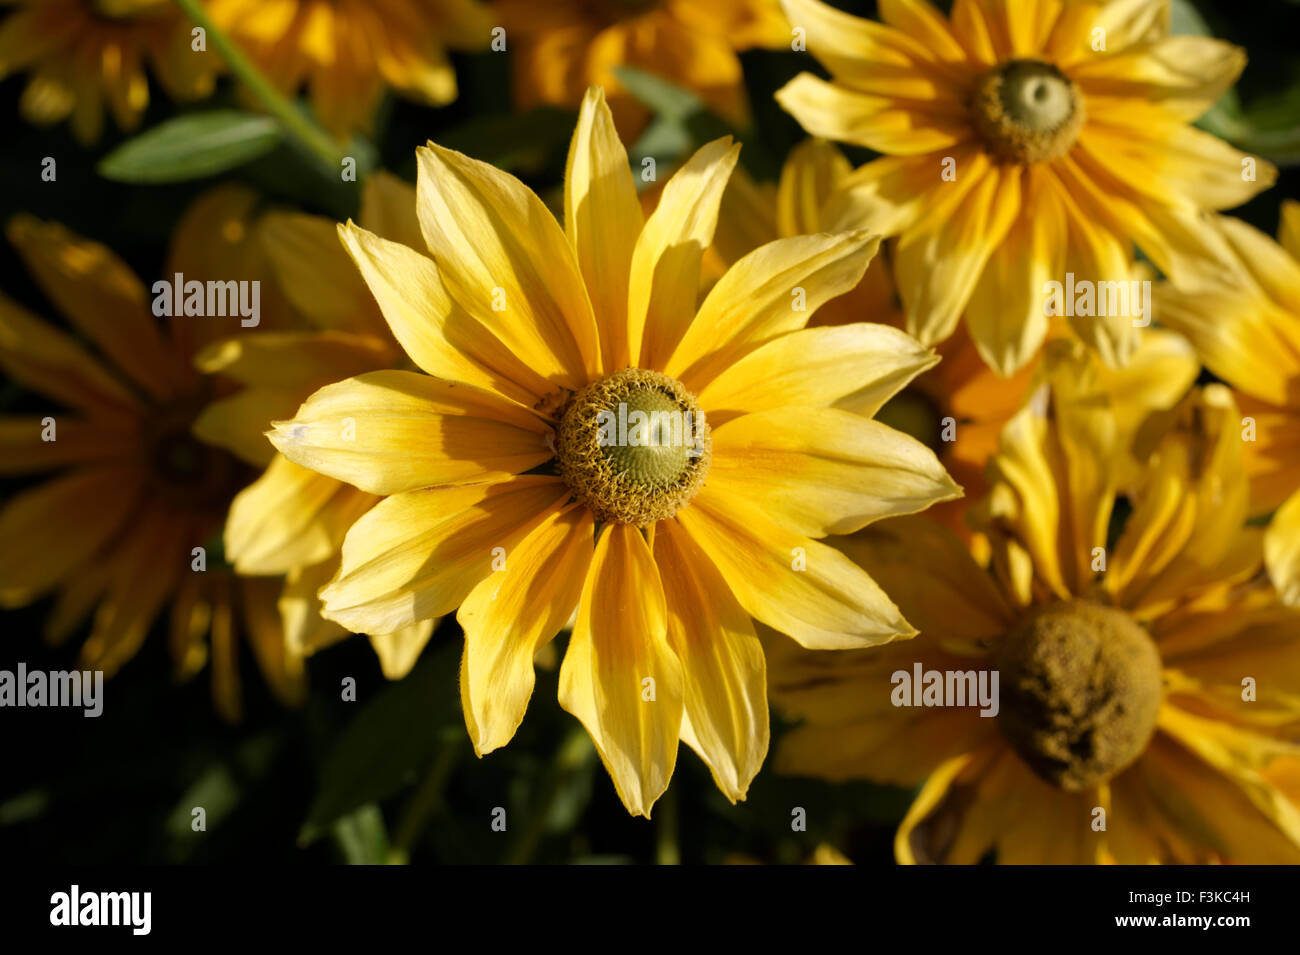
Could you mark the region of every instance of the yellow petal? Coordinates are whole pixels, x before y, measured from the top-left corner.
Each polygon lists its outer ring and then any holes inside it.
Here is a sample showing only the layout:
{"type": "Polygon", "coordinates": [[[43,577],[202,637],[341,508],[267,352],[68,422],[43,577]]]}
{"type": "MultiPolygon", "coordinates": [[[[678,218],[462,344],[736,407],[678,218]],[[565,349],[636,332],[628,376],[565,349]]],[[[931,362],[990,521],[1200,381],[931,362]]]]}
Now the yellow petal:
{"type": "Polygon", "coordinates": [[[861,279],[878,246],[879,238],[864,231],[777,239],[751,253],[732,266],[709,293],[667,365],[666,371],[696,391],[745,355],[776,336],[803,328],[814,311],[828,300],[853,288],[861,279]]]}
{"type": "Polygon", "coordinates": [[[668,639],[681,661],[685,707],[681,736],[709,766],[716,784],[733,803],[744,798],[749,785],[761,766],[768,749],[769,733],[764,654],[749,616],[736,601],[716,568],[674,519],[656,525],[654,557],[660,573],[666,601],[668,639]]]}
{"type": "MultiPolygon", "coordinates": [[[[977,564],[959,538],[942,524],[921,516],[892,519],[838,541],[836,545],[873,577],[898,604],[902,612],[927,640],[942,644],[955,652],[976,653],[1011,626],[1015,615],[989,575],[977,564]]],[[[909,640],[903,653],[920,653],[909,640]]]]}
{"type": "Polygon", "coordinates": [[[695,315],[703,252],[712,242],[722,195],[740,150],[727,136],[702,147],[666,182],[658,206],[645,223],[632,255],[628,305],[628,353],[639,367],[661,369],[695,315]]]}
{"type": "Polygon", "coordinates": [[[240,574],[283,574],[297,567],[319,563],[335,555],[350,525],[379,499],[334,479],[299,466],[277,454],[263,475],[237,495],[231,505],[224,534],[225,554],[240,574]]]}
{"type": "Polygon", "coordinates": [[[432,144],[417,150],[419,215],[422,230],[446,289],[461,307],[494,329],[504,345],[548,381],[577,390],[599,372],[599,345],[595,321],[576,258],[558,223],[536,195],[511,175],[453,151],[432,144]]]}
{"type": "Polygon", "coordinates": [[[466,634],[461,671],[461,698],[467,729],[479,757],[508,743],[521,723],[534,687],[534,657],[540,648],[547,645],[568,622],[578,604],[594,551],[594,523],[589,509],[577,504],[553,511],[513,549],[503,554],[504,566],[498,566],[469,593],[456,616],[466,634]]]}
{"type": "Polygon", "coordinates": [[[513,353],[499,340],[492,330],[451,298],[433,261],[410,248],[381,238],[350,223],[338,226],[338,235],[361,271],[393,335],[413,361],[428,374],[494,391],[530,406],[554,387],[513,353]]]}
{"type": "Polygon", "coordinates": [[[1281,205],[1278,241],[1293,259],[1300,261],[1300,203],[1295,200],[1288,199],[1283,201],[1281,205]]]}
{"type": "Polygon", "coordinates": [[[48,324],[6,297],[0,294],[0,366],[15,382],[91,414],[122,416],[122,411],[133,412],[142,406],[141,400],[101,366],[97,360],[70,336],[48,324]]]}
{"type": "Polygon", "coordinates": [[[52,588],[116,536],[141,499],[143,475],[135,469],[120,467],[82,468],[19,493],[7,500],[0,514],[0,606],[20,606],[52,588]]]}
{"type": "Polygon", "coordinates": [[[1132,119],[1119,112],[1094,108],[1099,97],[1156,103],[1159,109],[1185,122],[1195,120],[1235,83],[1246,63],[1245,51],[1228,43],[1208,37],[1179,35],[1164,37],[1153,43],[1105,56],[1090,56],[1071,66],[1069,74],[1085,95],[1090,121],[1109,123],[1131,123],[1132,119]]]}
{"type": "Polygon", "coordinates": [[[591,87],[584,98],[568,155],[565,179],[565,231],[576,254],[592,300],[601,341],[602,366],[608,373],[631,365],[628,347],[628,288],[633,252],[644,223],[627,157],[600,87],[591,87]]]}
{"type": "Polygon", "coordinates": [[[415,623],[392,633],[368,635],[369,641],[379,659],[382,673],[388,680],[399,680],[406,676],[417,662],[421,653],[431,637],[439,621],[435,618],[415,623]]]}
{"type": "Polygon", "coordinates": [[[896,249],[895,280],[907,311],[908,331],[927,345],[941,341],[950,336],[994,249],[1001,243],[1021,211],[1021,171],[1016,167],[991,167],[986,159],[958,167],[956,183],[942,183],[941,196],[947,189],[952,191],[931,206],[924,218],[901,236],[896,249]]]}
{"type": "MultiPolygon", "coordinates": [[[[852,171],[852,167],[841,151],[832,143],[818,139],[808,139],[793,148],[783,166],[778,186],[776,220],[780,225],[780,234],[786,236],[815,233],[823,230],[826,204],[842,180],[852,171]]],[[[754,248],[777,236],[771,235],[752,244],[748,248],[754,248]]],[[[724,212],[728,200],[724,195],[724,212]]]]}
{"type": "Polygon", "coordinates": [[[697,394],[713,428],[739,414],[791,407],[820,407],[834,405],[869,417],[919,374],[938,364],[938,356],[901,330],[886,325],[862,323],[832,327],[807,328],[774,338],[726,368],[697,394]]]}
{"type": "Polygon", "coordinates": [[[872,646],[915,634],[897,608],[872,579],[838,550],[778,525],[749,502],[724,499],[706,486],[689,506],[675,517],[717,568],[740,604],[749,614],[811,649],[839,649],[872,646]]]}
{"type": "Polygon", "coordinates": [[[607,524],[596,544],[594,557],[583,588],[573,631],[560,671],[559,700],[563,708],[579,718],[590,734],[624,805],[631,814],[649,817],[652,806],[668,786],[675,764],[683,715],[683,667],[668,640],[665,598],[655,560],[640,531],[628,525],[607,524]]]}
{"type": "Polygon", "coordinates": [[[317,328],[383,335],[386,329],[376,313],[374,302],[340,242],[338,223],[329,218],[294,212],[274,211],[266,214],[258,224],[260,241],[275,271],[276,277],[287,298],[301,314],[317,328]]]}
{"type": "Polygon", "coordinates": [[[1044,287],[1063,274],[1066,237],[1064,214],[1053,190],[1045,187],[1041,179],[1047,174],[1034,167],[1026,175],[1026,203],[1006,236],[992,254],[973,291],[965,314],[970,336],[984,361],[1001,376],[1011,376],[1027,364],[1037,353],[1048,332],[1048,319],[1044,305],[1044,287]]]}
{"type": "Polygon", "coordinates": [[[544,443],[545,427],[535,416],[490,392],[412,372],[379,370],[322,388],[304,403],[293,420],[273,422],[270,442],[291,461],[380,495],[440,485],[500,480],[530,469],[553,456],[544,443]]]}
{"type": "Polygon", "coordinates": [[[709,489],[725,497],[742,498],[759,506],[770,519],[799,533],[814,537],[851,533],[881,518],[913,513],[961,494],[932,450],[910,436],[856,414],[838,409],[788,408],[741,416],[713,431],[713,460],[709,476],[709,489]]]}
{"type": "Polygon", "coordinates": [[[1300,491],[1296,491],[1278,510],[1271,519],[1265,539],[1265,558],[1271,579],[1285,602],[1292,606],[1300,607],[1300,491]]]}
{"type": "Polygon", "coordinates": [[[157,399],[173,393],[186,378],[183,369],[177,370],[175,357],[163,342],[144,286],[126,264],[103,245],[80,238],[56,223],[44,223],[23,214],[9,221],[7,232],[35,280],[69,321],[130,377],[135,386],[157,399]]]}
{"type": "Polygon", "coordinates": [[[286,576],[277,605],[286,644],[296,653],[307,656],[345,639],[350,633],[337,623],[322,617],[322,604],[317,592],[337,573],[340,557],[336,554],[322,563],[293,569],[286,576]]]}
{"type": "Polygon", "coordinates": [[[797,118],[806,131],[812,135],[849,143],[894,156],[924,155],[948,149],[973,137],[973,129],[967,116],[958,110],[926,108],[914,101],[870,94],[821,79],[809,73],[801,73],[775,94],[780,105],[797,118]]]}
{"type": "Polygon", "coordinates": [[[558,479],[531,475],[498,484],[413,491],[386,498],[359,519],[348,532],[343,545],[341,567],[336,577],[321,592],[325,615],[355,632],[389,633],[419,621],[445,615],[455,609],[481,580],[488,576],[501,547],[507,556],[516,543],[570,494],[558,479]]]}

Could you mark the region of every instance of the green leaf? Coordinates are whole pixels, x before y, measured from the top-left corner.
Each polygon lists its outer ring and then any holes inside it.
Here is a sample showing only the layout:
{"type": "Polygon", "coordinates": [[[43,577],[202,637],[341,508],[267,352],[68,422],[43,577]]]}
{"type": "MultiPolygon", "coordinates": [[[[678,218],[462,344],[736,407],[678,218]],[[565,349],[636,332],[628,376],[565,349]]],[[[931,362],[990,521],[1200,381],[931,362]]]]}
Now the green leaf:
{"type": "Polygon", "coordinates": [[[107,179],[131,183],[170,183],[206,177],[240,166],[269,152],[281,142],[281,130],[274,118],[231,110],[217,110],[185,115],[164,122],[122,144],[99,163],[98,172],[107,179]]]}
{"type": "Polygon", "coordinates": [[[387,686],[360,710],[335,743],[323,762],[317,793],[299,835],[300,844],[309,844],[337,819],[366,804],[382,800],[410,784],[431,761],[444,740],[440,730],[451,730],[459,741],[465,734],[460,713],[457,672],[460,654],[457,647],[450,643],[423,654],[410,675],[387,686]]]}
{"type": "Polygon", "coordinates": [[[613,70],[630,94],[661,117],[683,121],[704,110],[704,103],[696,94],[681,88],[651,73],[628,66],[618,66],[613,70]]]}
{"type": "Polygon", "coordinates": [[[331,833],[346,863],[350,865],[376,865],[387,864],[389,849],[389,840],[381,809],[373,803],[368,803],[334,822],[331,827],[331,833]]]}

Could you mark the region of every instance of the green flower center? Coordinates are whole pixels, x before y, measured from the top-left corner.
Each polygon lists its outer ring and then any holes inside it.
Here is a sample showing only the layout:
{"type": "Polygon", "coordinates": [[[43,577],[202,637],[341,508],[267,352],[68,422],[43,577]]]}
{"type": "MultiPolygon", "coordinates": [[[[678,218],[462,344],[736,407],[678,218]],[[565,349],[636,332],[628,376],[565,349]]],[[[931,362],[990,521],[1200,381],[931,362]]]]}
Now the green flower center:
{"type": "Polygon", "coordinates": [[[688,503],[702,486],[711,460],[711,439],[707,422],[694,396],[673,378],[648,370],[630,368],[594,382],[572,396],[561,412],[555,441],[559,473],[576,496],[589,506],[598,520],[643,526],[669,518],[688,503]]]}
{"type": "Polygon", "coordinates": [[[977,84],[971,103],[973,122],[989,153],[1002,162],[1027,163],[1047,161],[1064,156],[1074,145],[1084,118],[1082,99],[1072,81],[1052,64],[1036,60],[1018,59],[1001,64],[983,76],[977,84]]]}
{"type": "Polygon", "coordinates": [[[1148,633],[1124,612],[1082,600],[1053,604],[1028,613],[996,644],[993,657],[1001,675],[999,726],[1002,733],[1037,774],[1062,789],[1076,792],[1107,781],[1141,755],[1153,733],[1162,697],[1162,669],[1159,655],[1148,633]]]}

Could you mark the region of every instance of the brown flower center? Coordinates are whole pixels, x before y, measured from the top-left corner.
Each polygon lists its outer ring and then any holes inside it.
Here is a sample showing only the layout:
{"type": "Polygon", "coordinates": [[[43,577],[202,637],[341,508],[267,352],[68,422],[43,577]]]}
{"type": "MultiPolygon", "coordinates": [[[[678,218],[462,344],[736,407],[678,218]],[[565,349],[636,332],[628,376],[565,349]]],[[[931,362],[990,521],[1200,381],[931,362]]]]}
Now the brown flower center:
{"type": "Polygon", "coordinates": [[[694,396],[673,378],[648,370],[630,368],[594,382],[572,396],[560,414],[556,438],[556,455],[559,472],[576,497],[588,505],[598,520],[643,526],[671,517],[694,497],[705,480],[711,459],[711,440],[708,424],[694,396]]]}
{"type": "Polygon", "coordinates": [[[1018,59],[1001,64],[983,76],[977,84],[970,106],[975,127],[988,152],[999,161],[1024,164],[1048,161],[1062,157],[1073,147],[1084,119],[1082,98],[1075,84],[1052,64],[1036,60],[1018,59]]]}
{"type": "Polygon", "coordinates": [[[1162,669],[1159,655],[1148,633],[1123,611],[1078,600],[1054,604],[1028,613],[998,643],[993,654],[1001,676],[999,724],[1002,733],[1037,774],[1066,791],[1078,791],[1108,780],[1134,761],[1145,748],[1153,732],[1162,697],[1162,669]]]}

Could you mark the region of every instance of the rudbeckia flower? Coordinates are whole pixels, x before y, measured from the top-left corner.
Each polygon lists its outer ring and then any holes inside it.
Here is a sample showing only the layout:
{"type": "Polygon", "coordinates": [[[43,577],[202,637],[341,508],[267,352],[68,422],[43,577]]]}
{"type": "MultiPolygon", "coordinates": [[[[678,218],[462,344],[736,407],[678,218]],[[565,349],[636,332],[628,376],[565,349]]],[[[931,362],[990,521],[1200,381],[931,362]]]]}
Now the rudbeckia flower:
{"type": "Polygon", "coordinates": [[[1221,384],[1194,391],[1174,410],[1153,415],[1132,446],[1146,480],[1124,495],[1132,511],[1117,507],[1115,465],[1127,451],[1116,443],[1116,421],[1080,344],[1056,343],[1046,355],[1049,382],[1008,425],[990,465],[991,491],[972,510],[993,551],[988,569],[979,565],[955,536],[923,517],[887,521],[847,538],[842,546],[886,587],[921,633],[907,644],[822,657],[779,649],[773,660],[773,699],[803,722],[782,741],[777,770],[838,780],[860,777],[920,789],[896,836],[899,862],[977,863],[993,852],[1000,863],[1300,862],[1300,794],[1288,772],[1300,751],[1300,612],[1283,606],[1262,571],[1261,531],[1247,526],[1248,488],[1241,462],[1238,411],[1221,384]]]}
{"type": "Polygon", "coordinates": [[[1300,606],[1300,203],[1290,200],[1283,203],[1278,243],[1246,223],[1223,216],[1217,225],[1235,253],[1239,268],[1231,279],[1191,293],[1167,285],[1158,290],[1159,319],[1186,335],[1201,354],[1207,367],[1239,392],[1246,464],[1252,480],[1253,511],[1265,514],[1277,508],[1270,525],[1267,554],[1270,571],[1289,601],[1300,606]]]}
{"type": "MultiPolygon", "coordinates": [[[[829,82],[805,72],[777,93],[778,100],[811,134],[864,146],[885,155],[857,169],[847,184],[839,227],[854,222],[898,239],[892,264],[910,332],[927,345],[948,339],[964,313],[968,333],[986,362],[1001,375],[1010,375],[1030,361],[1047,335],[1052,299],[1045,291],[1048,282],[1126,280],[1136,244],[1172,281],[1192,284],[1223,267],[1224,248],[1204,227],[1207,211],[1237,206],[1274,182],[1276,169],[1188,125],[1232,85],[1246,61],[1243,51],[1211,38],[1168,35],[1168,0],[1026,4],[1003,0],[957,0],[949,20],[923,0],[881,0],[882,24],[844,14],[816,0],[783,0],[793,26],[806,29],[808,48],[833,74],[829,82]]],[[[1116,297],[1104,317],[1063,308],[1076,333],[1112,365],[1122,365],[1135,348],[1137,307],[1116,297]]]]}
{"type": "MultiPolygon", "coordinates": [[[[114,673],[138,652],[155,621],[167,614],[168,647],[180,678],[191,676],[210,659],[213,697],[221,716],[234,721],[241,711],[237,637],[242,632],[271,691],[286,705],[300,702],[305,686],[301,659],[287,651],[275,612],[275,588],[269,582],[238,579],[219,566],[219,552],[212,549],[234,493],[252,477],[238,459],[195,438],[192,425],[219,385],[193,368],[193,356],[229,318],[174,315],[163,322],[154,316],[147,287],[109,249],[52,225],[22,215],[9,223],[8,235],[43,292],[79,335],[77,339],[0,295],[0,367],[15,381],[53,402],[48,411],[0,417],[0,470],[11,475],[55,474],[8,499],[0,512],[0,606],[20,606],[51,593],[57,598],[46,622],[46,640],[62,644],[93,614],[79,666],[114,673]]],[[[199,199],[178,225],[165,274],[183,273],[193,280],[262,281],[241,262],[252,195],[230,186],[199,199]]]]}
{"type": "Polygon", "coordinates": [[[0,25],[0,80],[20,70],[31,74],[20,101],[21,114],[30,122],[48,126],[70,118],[73,133],[82,144],[97,142],[102,132],[105,106],[123,131],[137,128],[150,99],[145,69],[148,64],[170,97],[179,100],[200,98],[212,92],[218,62],[211,53],[192,51],[189,23],[169,0],[5,0],[16,8],[0,25]]]}
{"type": "MultiPolygon", "coordinates": [[[[999,432],[1022,405],[1039,367],[1036,356],[1010,377],[999,377],[985,364],[964,327],[936,348],[942,361],[919,376],[880,409],[875,418],[927,443],[970,499],[986,491],[984,472],[986,461],[996,452],[999,432]]],[[[833,144],[811,138],[793,149],[776,184],[756,183],[738,169],[724,195],[710,260],[722,269],[758,246],[778,237],[832,229],[841,216],[841,190],[853,167],[833,144]]],[[[1131,436],[1146,414],[1175,406],[1201,370],[1190,343],[1166,329],[1142,329],[1134,355],[1123,369],[1097,368],[1102,388],[1114,398],[1115,411],[1124,435],[1131,436]]],[[[862,282],[851,291],[824,304],[809,322],[810,326],[840,325],[870,318],[902,327],[904,323],[891,270],[892,245],[882,245],[881,253],[873,259],[862,282]]],[[[942,520],[963,537],[970,536],[965,518],[967,499],[938,503],[926,516],[942,520]]],[[[1068,336],[1068,327],[1059,321],[1049,332],[1049,338],[1068,336]]],[[[1141,280],[1150,274],[1133,272],[1141,280]]]]}
{"type": "MultiPolygon", "coordinates": [[[[272,420],[287,417],[313,392],[345,375],[401,366],[405,360],[371,294],[339,241],[335,221],[301,213],[269,211],[257,219],[257,244],[276,282],[306,327],[276,332],[243,332],[207,346],[195,359],[200,370],[237,382],[240,387],[208,405],[195,421],[194,433],[265,471],[233,499],[224,533],[225,555],[239,574],[285,576],[278,606],[289,651],[305,657],[348,636],[348,630],[321,617],[318,591],[338,570],[340,549],[346,529],[379,499],[350,485],[302,467],[277,454],[263,435],[272,420]]],[[[421,244],[413,188],[388,174],[378,172],[365,180],[360,216],[363,225],[385,238],[410,244],[421,244]]],[[[395,680],[409,672],[432,633],[436,621],[426,620],[392,633],[369,635],[385,675],[395,680]]]]}
{"type": "Polygon", "coordinates": [[[290,421],[277,422],[270,439],[288,459],[385,498],[352,526],[343,542],[340,573],[321,591],[326,616],[357,632],[384,632],[456,610],[466,638],[460,687],[467,728],[480,756],[509,742],[522,719],[534,686],[533,654],[574,620],[559,679],[560,704],[583,721],[628,811],[645,816],[668,785],[681,739],[699,753],[730,800],[741,799],[765,755],[768,739],[764,659],[750,618],[757,618],[812,649],[859,648],[908,637],[913,631],[873,579],[819,539],[893,514],[914,512],[958,492],[932,453],[915,441],[871,420],[868,415],[933,358],[900,330],[866,323],[821,330],[803,328],[813,310],[858,283],[877,244],[866,232],[804,236],[771,242],[739,261],[699,304],[700,260],[714,233],[718,203],[739,151],[727,138],[706,145],[671,178],[655,211],[644,221],[627,158],[600,90],[591,90],[583,104],[568,159],[562,228],[536,195],[504,172],[433,144],[419,150],[418,215],[429,256],[348,223],[339,230],[398,341],[423,373],[395,370],[362,375],[317,391],[290,421]]]}
{"type": "Polygon", "coordinates": [[[712,0],[708,3],[682,0],[560,0],[543,4],[526,0],[498,0],[492,8],[504,27],[512,63],[516,106],[522,109],[544,104],[578,107],[590,85],[604,86],[620,135],[630,141],[646,126],[651,114],[623,88],[613,69],[624,64],[650,72],[698,94],[710,109],[736,126],[748,125],[748,106],[738,51],[755,47],[788,48],[793,36],[776,0],[712,0]]]}
{"type": "Polygon", "coordinates": [[[389,88],[426,106],[442,106],[455,100],[457,93],[455,72],[447,57],[447,49],[481,49],[490,42],[492,24],[484,8],[472,0],[418,0],[375,0],[371,2],[342,3],[329,0],[206,0],[214,22],[234,39],[278,89],[290,96],[306,84],[316,118],[333,134],[343,140],[358,131],[367,131],[382,94],[389,88]]]}

